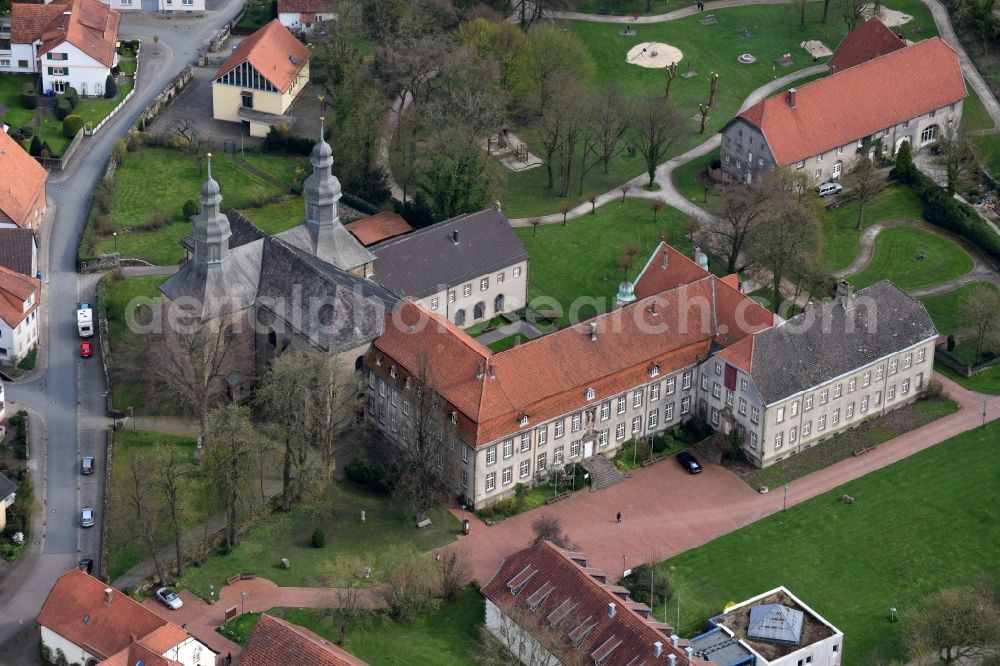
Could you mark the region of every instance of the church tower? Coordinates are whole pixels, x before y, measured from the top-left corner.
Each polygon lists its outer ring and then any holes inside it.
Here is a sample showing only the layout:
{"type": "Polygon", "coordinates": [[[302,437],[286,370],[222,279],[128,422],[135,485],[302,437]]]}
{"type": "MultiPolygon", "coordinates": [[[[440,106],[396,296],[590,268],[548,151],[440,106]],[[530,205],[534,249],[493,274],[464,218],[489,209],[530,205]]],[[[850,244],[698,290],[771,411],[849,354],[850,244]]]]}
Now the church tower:
{"type": "Polygon", "coordinates": [[[207,157],[207,178],[203,185],[199,199],[202,207],[201,212],[193,218],[192,240],[193,248],[193,262],[203,270],[207,270],[224,262],[229,257],[229,241],[231,234],[229,220],[221,211],[222,196],[218,182],[213,179],[211,169],[212,156],[210,152],[207,157]]]}
{"type": "Polygon", "coordinates": [[[321,121],[320,139],[313,147],[310,161],[314,172],[304,180],[303,191],[306,213],[306,223],[317,238],[319,227],[340,224],[338,203],[342,195],[341,185],[332,172],[333,159],[331,146],[325,141],[325,130],[321,121]]]}

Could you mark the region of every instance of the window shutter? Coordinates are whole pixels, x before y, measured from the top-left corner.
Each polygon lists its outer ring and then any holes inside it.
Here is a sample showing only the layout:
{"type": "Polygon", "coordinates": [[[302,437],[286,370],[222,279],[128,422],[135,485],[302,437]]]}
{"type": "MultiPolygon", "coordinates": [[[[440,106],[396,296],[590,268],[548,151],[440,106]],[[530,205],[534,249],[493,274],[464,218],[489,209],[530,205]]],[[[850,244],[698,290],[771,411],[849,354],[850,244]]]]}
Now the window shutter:
{"type": "Polygon", "coordinates": [[[49,60],[52,60],[52,53],[50,52],[46,54],[46,58],[49,60]]]}
{"type": "Polygon", "coordinates": [[[47,69],[50,76],[53,74],[53,69],[52,67],[48,67],[47,69]]]}

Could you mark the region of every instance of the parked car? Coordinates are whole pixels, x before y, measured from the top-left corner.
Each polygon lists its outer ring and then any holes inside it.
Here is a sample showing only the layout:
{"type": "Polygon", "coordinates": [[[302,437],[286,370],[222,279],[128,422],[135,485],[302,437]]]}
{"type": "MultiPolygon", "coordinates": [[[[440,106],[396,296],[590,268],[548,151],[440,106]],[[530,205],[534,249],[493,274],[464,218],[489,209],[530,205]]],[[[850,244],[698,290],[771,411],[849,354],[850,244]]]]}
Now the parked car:
{"type": "Polygon", "coordinates": [[[92,507],[84,507],[81,509],[80,526],[86,528],[93,527],[95,523],[94,510],[92,507]]]}
{"type": "Polygon", "coordinates": [[[88,575],[92,575],[93,566],[94,562],[93,559],[87,558],[79,560],[78,568],[82,571],[86,572],[88,575]]]}
{"type": "Polygon", "coordinates": [[[183,605],[183,603],[179,596],[173,591],[165,587],[161,587],[155,591],[156,598],[170,609],[175,610],[180,609],[183,605]]]}
{"type": "Polygon", "coordinates": [[[92,357],[93,353],[93,349],[91,343],[87,341],[80,342],[80,356],[83,358],[88,358],[92,357]]]}
{"type": "Polygon", "coordinates": [[[690,474],[696,474],[702,472],[702,467],[694,456],[690,453],[686,451],[679,452],[676,457],[677,462],[690,474]]]}
{"type": "Polygon", "coordinates": [[[840,193],[844,190],[841,184],[833,182],[828,182],[822,184],[817,187],[817,191],[820,197],[823,197],[840,193]]]}
{"type": "Polygon", "coordinates": [[[90,456],[82,457],[81,464],[81,475],[89,475],[94,473],[94,458],[90,456]]]}

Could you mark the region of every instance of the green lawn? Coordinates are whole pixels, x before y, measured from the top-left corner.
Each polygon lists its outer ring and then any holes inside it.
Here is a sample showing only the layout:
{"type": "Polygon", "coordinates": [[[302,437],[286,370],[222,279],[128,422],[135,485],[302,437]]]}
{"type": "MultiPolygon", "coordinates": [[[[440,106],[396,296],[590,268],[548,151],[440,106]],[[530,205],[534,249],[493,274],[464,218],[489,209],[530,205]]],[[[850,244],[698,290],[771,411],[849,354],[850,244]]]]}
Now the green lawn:
{"type": "Polygon", "coordinates": [[[1000,366],[994,366],[978,374],[971,377],[965,377],[955,372],[949,368],[937,362],[934,369],[969,390],[992,395],[1000,394],[1000,366]]]}
{"type": "Polygon", "coordinates": [[[718,148],[679,167],[672,173],[673,184],[688,201],[693,199],[698,206],[712,212],[717,212],[721,207],[722,199],[717,189],[702,182],[701,178],[707,178],[707,168],[711,162],[720,159],[720,150],[718,148]]]}
{"type": "Polygon", "coordinates": [[[973,261],[959,246],[949,239],[926,230],[910,227],[892,227],[882,231],[876,239],[874,256],[866,269],[847,278],[858,290],[885,278],[891,279],[900,289],[913,290],[938,284],[965,274],[973,268],[973,261]],[[926,259],[918,258],[921,251],[926,252],[926,259]]]}
{"type": "Polygon", "coordinates": [[[1000,134],[988,135],[977,136],[976,140],[980,153],[984,167],[992,174],[996,177],[1000,177],[1000,134]]]}
{"type": "Polygon", "coordinates": [[[986,130],[994,128],[994,124],[992,119],[987,112],[982,102],[974,88],[966,80],[966,85],[969,95],[964,101],[962,112],[962,127],[968,130],[986,130]]]}
{"type": "Polygon", "coordinates": [[[129,60],[119,60],[119,66],[120,70],[123,75],[134,75],[136,70],[137,64],[136,59],[131,59],[129,60]]]}
{"type": "MultiPolygon", "coordinates": [[[[148,556],[146,550],[139,540],[130,521],[130,510],[126,503],[124,491],[130,481],[129,461],[133,459],[148,461],[150,452],[157,445],[179,448],[185,459],[194,462],[195,439],[158,433],[128,430],[127,428],[117,432],[114,450],[112,487],[118,491],[111,493],[110,508],[111,514],[108,518],[108,554],[107,571],[109,578],[113,580],[148,556]]],[[[192,477],[185,477],[186,492],[194,492],[205,488],[205,484],[192,477]]],[[[164,543],[169,543],[170,528],[165,521],[159,524],[161,532],[158,536],[164,543]]]]}
{"type": "Polygon", "coordinates": [[[503,338],[487,345],[490,350],[494,352],[500,352],[514,347],[518,342],[522,343],[528,340],[527,336],[518,333],[513,335],[503,338]]]}
{"type": "Polygon", "coordinates": [[[141,258],[155,265],[170,265],[179,264],[185,252],[178,242],[192,232],[190,224],[176,220],[166,226],[152,231],[128,230],[118,232],[117,245],[113,236],[98,237],[93,250],[98,254],[106,254],[114,252],[116,248],[123,258],[141,258]]]}
{"type": "Polygon", "coordinates": [[[296,169],[302,169],[311,174],[312,168],[307,158],[279,155],[270,155],[254,152],[246,152],[235,155],[254,167],[289,185],[292,184],[296,169]]]}
{"type": "Polygon", "coordinates": [[[667,612],[669,622],[676,622],[676,600],[680,600],[680,631],[687,636],[702,629],[707,618],[719,613],[727,602],[743,600],[782,584],[845,633],[844,664],[858,664],[877,649],[883,662],[903,656],[901,639],[906,628],[907,611],[929,594],[944,587],[964,585],[1000,572],[1000,514],[992,510],[1000,500],[1000,458],[995,453],[1000,421],[941,444],[664,562],[661,566],[677,593],[667,612]],[[889,624],[885,616],[890,606],[902,610],[902,622],[889,624]],[[850,506],[838,501],[844,493],[856,499],[850,506]]]}
{"type": "Polygon", "coordinates": [[[21,107],[20,94],[24,83],[33,83],[38,79],[37,75],[0,74],[0,103],[6,110],[0,119],[15,129],[29,124],[36,114],[36,110],[29,110],[21,107]]]}
{"type": "MultiPolygon", "coordinates": [[[[823,240],[823,256],[832,271],[841,270],[850,265],[857,256],[861,232],[857,228],[858,205],[852,202],[824,212],[820,217],[823,240]]],[[[922,219],[922,204],[919,198],[911,188],[903,186],[891,186],[884,190],[874,199],[867,204],[863,224],[865,228],[878,222],[897,219],[922,219]]]]}
{"type": "MultiPolygon", "coordinates": [[[[638,96],[652,90],[662,93],[665,83],[663,70],[642,68],[626,62],[625,56],[629,48],[640,42],[657,41],[675,45],[685,54],[678,69],[696,71],[697,75],[690,78],[679,77],[673,82],[670,97],[685,118],[690,118],[707,99],[709,89],[708,74],[713,71],[720,74],[717,96],[704,134],[697,134],[698,122],[689,119],[689,132],[670,156],[676,155],[704,141],[731,119],[750,92],[778,76],[783,76],[814,64],[811,57],[798,45],[806,39],[819,39],[834,49],[847,31],[843,21],[831,19],[825,24],[819,24],[823,3],[808,4],[806,27],[799,26],[796,8],[789,4],[730,8],[713,11],[719,24],[708,26],[700,25],[701,14],[665,23],[638,26],[634,37],[620,37],[621,25],[583,21],[568,22],[564,25],[585,43],[596,66],[592,83],[601,87],[617,83],[628,96],[638,96]],[[792,52],[794,63],[791,68],[775,67],[773,61],[783,52],[792,52]],[[745,52],[754,53],[759,61],[745,66],[737,62],[737,56],[745,52]],[[755,35],[749,40],[740,39],[739,32],[746,25],[755,35]]],[[[565,200],[548,192],[543,171],[533,170],[508,174],[498,193],[508,215],[515,218],[554,212],[565,200]]],[[[583,195],[573,186],[570,199],[576,203],[585,200],[587,191],[605,192],[644,171],[640,157],[629,158],[623,154],[612,161],[609,175],[594,169],[584,180],[583,195]]],[[[921,28],[920,39],[932,36],[936,31],[928,10],[917,0],[898,0],[890,5],[915,17],[905,29],[921,28]]],[[[541,154],[540,136],[533,127],[521,125],[514,130],[535,154],[541,154]]]]}
{"type": "Polygon", "coordinates": [[[558,321],[565,325],[576,301],[578,311],[576,319],[609,310],[612,306],[624,271],[616,265],[628,244],[637,244],[640,248],[628,273],[632,281],[645,265],[660,240],[660,235],[665,234],[668,242],[682,252],[689,252],[691,245],[683,227],[684,213],[669,207],[662,209],[655,224],[647,200],[628,199],[624,202],[617,201],[598,208],[595,215],[586,215],[569,221],[565,227],[560,224],[541,226],[537,228],[519,228],[515,229],[531,256],[528,287],[529,302],[538,309],[546,310],[557,304],[562,309],[558,321]]]}
{"type": "Polygon", "coordinates": [[[581,0],[574,5],[574,11],[589,13],[596,13],[602,10],[612,10],[617,12],[636,13],[643,15],[650,15],[661,14],[687,6],[696,4],[687,0],[676,2],[672,0],[581,0]],[[647,11],[647,2],[649,6],[649,11],[647,11]]]}
{"type": "MultiPolygon", "coordinates": [[[[270,0],[252,0],[249,4],[246,12],[237,24],[237,27],[252,32],[262,27],[269,22],[275,17],[274,10],[274,6],[270,0]]],[[[240,34],[250,34],[248,32],[240,34]]]]}
{"type": "Polygon", "coordinates": [[[270,234],[276,234],[298,225],[303,220],[305,211],[303,198],[301,196],[287,195],[281,199],[255,208],[243,208],[239,211],[248,219],[264,231],[270,234]]]}
{"type": "MultiPolygon", "coordinates": [[[[412,664],[432,664],[446,666],[472,666],[476,663],[475,652],[479,644],[479,630],[484,618],[484,600],[475,585],[460,591],[455,601],[442,604],[436,613],[407,625],[397,624],[377,613],[372,613],[360,626],[349,628],[343,648],[374,666],[408,666],[412,664]]],[[[321,609],[272,609],[269,613],[310,630],[335,643],[340,636],[335,623],[321,609]]],[[[259,613],[248,613],[220,627],[219,632],[242,645],[260,617],[259,613]]]]}
{"type": "Polygon", "coordinates": [[[939,332],[946,335],[959,331],[960,325],[958,311],[962,303],[970,292],[981,287],[996,291],[997,287],[993,283],[983,282],[974,282],[945,293],[920,299],[926,308],[939,332]]]}
{"type": "Polygon", "coordinates": [[[360,565],[373,567],[371,584],[380,582],[384,575],[382,567],[388,552],[397,547],[410,548],[422,552],[444,545],[454,539],[460,529],[458,520],[442,508],[430,511],[433,526],[417,530],[407,509],[390,498],[349,482],[335,484],[322,500],[295,506],[288,514],[276,513],[246,535],[229,555],[214,554],[200,567],[190,567],[178,584],[207,599],[211,582],[218,590],[234,573],[251,572],[266,577],[283,586],[309,586],[342,579],[354,571],[348,569],[360,565]],[[309,541],[315,527],[322,527],[326,534],[326,548],[314,549],[309,541]],[[290,559],[291,569],[284,569],[279,565],[282,558],[290,559]],[[366,511],[366,523],[359,521],[362,510],[366,511]]]}

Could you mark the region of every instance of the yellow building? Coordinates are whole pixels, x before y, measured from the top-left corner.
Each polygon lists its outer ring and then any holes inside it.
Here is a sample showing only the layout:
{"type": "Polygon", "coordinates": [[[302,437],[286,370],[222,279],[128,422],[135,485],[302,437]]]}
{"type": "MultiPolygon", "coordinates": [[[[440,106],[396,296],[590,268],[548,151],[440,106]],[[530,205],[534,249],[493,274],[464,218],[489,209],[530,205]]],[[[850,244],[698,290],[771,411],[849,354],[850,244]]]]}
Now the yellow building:
{"type": "Polygon", "coordinates": [[[264,137],[272,125],[288,121],[282,117],[309,80],[309,50],[276,19],[242,41],[217,73],[213,82],[213,117],[218,120],[243,123],[250,136],[264,137]]]}

